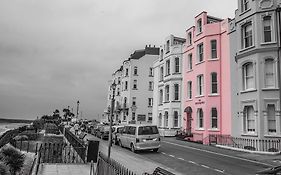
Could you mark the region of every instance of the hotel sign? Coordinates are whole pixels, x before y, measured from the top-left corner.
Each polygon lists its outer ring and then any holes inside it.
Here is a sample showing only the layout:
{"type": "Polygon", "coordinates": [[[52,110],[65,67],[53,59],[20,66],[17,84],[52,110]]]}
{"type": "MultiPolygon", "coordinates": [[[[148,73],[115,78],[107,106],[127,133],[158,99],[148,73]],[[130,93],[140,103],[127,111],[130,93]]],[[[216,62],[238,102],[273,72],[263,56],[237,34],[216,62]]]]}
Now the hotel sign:
{"type": "Polygon", "coordinates": [[[197,101],[199,102],[195,102],[195,105],[198,105],[206,103],[203,101],[197,101]]]}

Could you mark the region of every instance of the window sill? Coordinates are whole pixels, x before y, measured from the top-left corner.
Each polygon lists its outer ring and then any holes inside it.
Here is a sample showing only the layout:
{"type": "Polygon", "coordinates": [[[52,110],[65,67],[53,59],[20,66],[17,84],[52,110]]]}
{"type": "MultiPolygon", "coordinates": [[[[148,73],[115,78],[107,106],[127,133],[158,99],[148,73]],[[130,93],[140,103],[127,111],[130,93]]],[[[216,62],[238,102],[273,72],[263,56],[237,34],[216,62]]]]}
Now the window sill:
{"type": "Polygon", "coordinates": [[[210,128],[212,129],[208,129],[208,131],[216,132],[220,132],[221,131],[217,128],[210,128]]]}
{"type": "Polygon", "coordinates": [[[243,52],[249,50],[256,47],[254,46],[256,45],[253,45],[246,48],[242,48],[244,49],[239,50],[239,52],[243,52]]]}
{"type": "Polygon", "coordinates": [[[164,101],[166,102],[162,102],[165,103],[170,103],[170,101],[164,101]]]}
{"type": "Polygon", "coordinates": [[[262,88],[262,91],[278,91],[280,89],[278,88],[262,88]]]}
{"type": "Polygon", "coordinates": [[[281,135],[277,135],[277,133],[272,134],[274,133],[270,134],[265,134],[264,137],[274,138],[279,137],[281,137],[281,135]]]}
{"type": "Polygon", "coordinates": [[[161,104],[157,105],[159,106],[163,106],[162,102],[161,104]]]}
{"type": "Polygon", "coordinates": [[[167,54],[171,51],[169,49],[168,52],[167,50],[165,54],[167,54]]]}
{"type": "Polygon", "coordinates": [[[205,96],[203,95],[197,95],[199,96],[195,96],[195,98],[201,98],[205,96]]]}
{"type": "Polygon", "coordinates": [[[196,36],[198,36],[204,32],[202,31],[199,32],[198,30],[196,36]]]}
{"type": "Polygon", "coordinates": [[[171,75],[169,74],[168,74],[163,77],[167,77],[171,75]]]}
{"type": "Polygon", "coordinates": [[[241,136],[245,136],[254,137],[258,137],[257,133],[242,133],[241,136]]]}
{"type": "Polygon", "coordinates": [[[188,102],[192,101],[192,99],[187,99],[186,102],[188,102]]]}
{"type": "Polygon", "coordinates": [[[221,59],[217,58],[211,58],[207,60],[211,62],[212,61],[219,61],[221,59]]]}
{"type": "Polygon", "coordinates": [[[215,97],[219,96],[219,94],[208,94],[209,97],[215,97]]]}
{"type": "Polygon", "coordinates": [[[172,73],[172,75],[181,75],[181,73],[179,72],[176,72],[172,73]]]}
{"type": "Polygon", "coordinates": [[[195,131],[205,131],[205,129],[203,128],[199,128],[195,129],[195,131]]]}
{"type": "Polygon", "coordinates": [[[252,9],[250,8],[244,11],[240,11],[242,12],[238,15],[241,16],[250,11],[252,9]]]}
{"type": "Polygon", "coordinates": [[[204,59],[203,61],[195,63],[195,65],[199,65],[205,62],[204,59]]]}
{"type": "Polygon", "coordinates": [[[152,108],[152,106],[148,106],[148,108],[152,108]]]}
{"type": "Polygon", "coordinates": [[[187,73],[194,71],[192,70],[194,69],[190,69],[185,72],[187,73]]]}
{"type": "Polygon", "coordinates": [[[180,103],[182,101],[178,100],[174,100],[170,102],[176,103],[180,103]]]}
{"type": "Polygon", "coordinates": [[[277,42],[273,41],[275,42],[266,42],[260,43],[261,46],[266,45],[270,45],[277,44],[277,42]]]}
{"type": "Polygon", "coordinates": [[[137,88],[133,88],[132,90],[139,90],[137,88]]]}
{"type": "Polygon", "coordinates": [[[149,75],[149,77],[153,77],[153,75],[149,75]]]}
{"type": "Polygon", "coordinates": [[[249,90],[240,91],[240,94],[252,92],[256,92],[258,90],[256,89],[247,89],[249,90]]]}
{"type": "Polygon", "coordinates": [[[134,74],[134,76],[138,76],[138,74],[134,74]]]}

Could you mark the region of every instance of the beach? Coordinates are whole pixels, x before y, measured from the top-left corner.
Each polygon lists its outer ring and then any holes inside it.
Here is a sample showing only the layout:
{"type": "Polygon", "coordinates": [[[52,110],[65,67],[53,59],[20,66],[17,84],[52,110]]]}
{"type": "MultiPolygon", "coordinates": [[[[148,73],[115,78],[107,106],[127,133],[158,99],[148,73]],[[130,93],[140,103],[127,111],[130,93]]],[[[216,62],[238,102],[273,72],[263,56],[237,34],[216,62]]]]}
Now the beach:
{"type": "Polygon", "coordinates": [[[21,126],[28,125],[25,123],[0,123],[0,136],[6,132],[6,131],[11,130],[17,128],[21,126]]]}

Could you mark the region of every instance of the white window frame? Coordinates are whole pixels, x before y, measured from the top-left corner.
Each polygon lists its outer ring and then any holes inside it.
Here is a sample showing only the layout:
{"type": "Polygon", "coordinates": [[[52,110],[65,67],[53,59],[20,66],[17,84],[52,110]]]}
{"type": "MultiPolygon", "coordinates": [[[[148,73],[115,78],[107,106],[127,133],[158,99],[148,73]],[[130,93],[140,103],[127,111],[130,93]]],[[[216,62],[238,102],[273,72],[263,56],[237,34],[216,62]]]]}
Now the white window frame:
{"type": "Polygon", "coordinates": [[[218,94],[218,74],[216,72],[212,72],[211,75],[211,94],[218,94]],[[216,79],[214,80],[216,81],[213,81],[213,77],[214,75],[216,79]],[[214,90],[214,85],[216,87],[214,90]]]}
{"type": "Polygon", "coordinates": [[[153,98],[148,98],[148,106],[151,107],[153,106],[153,98]]]}
{"type": "Polygon", "coordinates": [[[252,22],[248,22],[246,23],[241,26],[242,35],[241,39],[242,37],[242,48],[244,49],[254,46],[254,40],[253,35],[254,37],[253,30],[253,26],[252,22]],[[245,44],[248,42],[248,45],[245,44]],[[250,30],[248,28],[249,26],[250,30]]]}
{"type": "Polygon", "coordinates": [[[136,65],[134,68],[134,75],[138,75],[138,69],[136,65]]]}
{"type": "Polygon", "coordinates": [[[167,128],[168,128],[169,120],[169,115],[168,111],[165,111],[164,116],[164,127],[167,128]]]}
{"type": "Polygon", "coordinates": [[[169,85],[166,85],[165,88],[165,102],[169,102],[169,97],[170,99],[169,94],[170,89],[169,85]]]}
{"type": "Polygon", "coordinates": [[[218,111],[216,107],[212,107],[211,110],[211,128],[214,129],[218,129],[218,111]],[[216,115],[215,116],[213,112],[215,112],[216,115]],[[214,119],[216,121],[214,124],[214,119]],[[214,125],[215,123],[216,127],[214,125]]]}
{"type": "Polygon", "coordinates": [[[197,96],[203,96],[204,94],[204,78],[203,74],[201,74],[197,76],[197,96]]]}
{"type": "Polygon", "coordinates": [[[244,128],[243,129],[245,133],[249,133],[251,134],[256,133],[257,130],[256,125],[256,121],[257,123],[255,115],[254,107],[252,105],[250,106],[245,106],[244,109],[243,113],[244,113],[243,119],[244,125],[243,123],[244,128]],[[252,116],[253,114],[253,119],[250,118],[248,111],[251,107],[253,112],[252,116]],[[253,129],[249,129],[249,127],[251,120],[253,123],[254,127],[253,129]]]}
{"type": "Polygon", "coordinates": [[[160,89],[159,92],[159,104],[162,104],[163,102],[163,89],[160,89]]]}
{"type": "Polygon", "coordinates": [[[188,81],[187,84],[187,99],[191,100],[192,98],[192,81],[188,81]]]}
{"type": "Polygon", "coordinates": [[[137,80],[133,80],[133,89],[137,89],[137,80]]]}
{"type": "Polygon", "coordinates": [[[273,16],[271,15],[266,15],[268,16],[264,16],[262,17],[263,27],[263,42],[265,43],[269,43],[273,41],[273,16]],[[266,19],[265,21],[266,18],[270,18],[269,23],[269,25],[270,29],[268,30],[265,29],[266,25],[265,27],[266,22],[265,24],[266,19]],[[270,32],[270,41],[266,41],[266,34],[264,33],[269,32],[270,32]]]}
{"type": "Polygon", "coordinates": [[[276,67],[275,60],[272,58],[266,58],[264,62],[264,87],[267,88],[275,88],[276,86],[276,67]],[[268,78],[271,77],[273,82],[273,84],[271,85],[268,84],[268,78]],[[272,67],[268,68],[267,67],[268,61],[271,61],[272,63],[272,67]],[[270,71],[272,72],[268,72],[268,70],[270,71]]]}
{"type": "Polygon", "coordinates": [[[244,12],[250,9],[249,2],[249,0],[241,0],[241,6],[242,12],[244,12]]]}
{"type": "Polygon", "coordinates": [[[255,89],[255,74],[254,63],[252,62],[246,62],[248,63],[244,63],[242,67],[243,77],[243,90],[248,90],[255,89]],[[252,67],[252,74],[248,74],[251,72],[248,72],[248,66],[251,65],[252,67]],[[248,84],[248,82],[252,79],[253,83],[253,87],[248,87],[249,82],[248,84]]]}
{"type": "Polygon", "coordinates": [[[180,93],[179,95],[180,92],[179,91],[180,87],[179,89],[179,84],[174,84],[174,99],[175,101],[179,101],[180,97],[180,93]],[[176,97],[177,97],[177,98],[176,99],[176,97]]]}
{"type": "Polygon", "coordinates": [[[277,127],[276,112],[276,108],[275,104],[269,104],[267,106],[267,112],[266,110],[267,114],[267,124],[268,126],[267,125],[268,132],[267,130],[268,134],[272,135],[273,133],[273,135],[277,133],[277,127]],[[270,119],[269,110],[269,106],[272,105],[274,108],[274,112],[273,110],[274,114],[272,115],[275,115],[271,118],[270,119]],[[270,121],[273,121],[275,124],[275,131],[273,131],[269,128],[270,126],[270,121]]]}
{"type": "Polygon", "coordinates": [[[179,112],[175,110],[173,114],[174,114],[174,115],[173,119],[174,123],[173,127],[176,128],[180,127],[179,126],[179,112]]]}
{"type": "Polygon", "coordinates": [[[170,75],[170,64],[171,64],[169,59],[168,61],[167,59],[166,64],[166,76],[170,75]]]}
{"type": "Polygon", "coordinates": [[[198,124],[197,125],[198,129],[203,129],[204,127],[204,113],[202,108],[198,108],[197,111],[197,118],[198,124]]]}
{"type": "Polygon", "coordinates": [[[202,18],[201,18],[197,20],[197,34],[203,33],[202,32],[202,18]]]}
{"type": "Polygon", "coordinates": [[[159,73],[160,71],[160,77],[159,77],[161,82],[162,80],[163,82],[164,76],[164,67],[162,66],[161,65],[160,69],[159,73]]]}
{"type": "Polygon", "coordinates": [[[217,40],[215,39],[210,41],[211,51],[211,59],[217,59],[218,57],[217,53],[218,55],[217,48],[217,40]],[[215,44],[215,47],[213,47],[214,45],[212,44],[215,44]]]}
{"type": "Polygon", "coordinates": [[[204,46],[203,42],[197,45],[197,62],[200,63],[204,61],[204,46]]]}
{"type": "Polygon", "coordinates": [[[162,127],[162,113],[159,113],[158,118],[159,122],[158,120],[159,127],[162,127]]]}
{"type": "Polygon", "coordinates": [[[149,81],[149,89],[148,87],[149,91],[153,91],[153,81],[149,81]]]}
{"type": "Polygon", "coordinates": [[[188,37],[187,35],[188,40],[187,38],[188,44],[189,45],[193,44],[192,43],[192,32],[188,32],[188,37]]]}
{"type": "Polygon", "coordinates": [[[188,70],[192,70],[193,69],[192,64],[192,53],[191,53],[189,54],[188,55],[188,70]]]}
{"type": "Polygon", "coordinates": [[[177,73],[180,73],[180,61],[179,57],[177,57],[174,59],[175,67],[175,71],[173,72],[177,73]]]}

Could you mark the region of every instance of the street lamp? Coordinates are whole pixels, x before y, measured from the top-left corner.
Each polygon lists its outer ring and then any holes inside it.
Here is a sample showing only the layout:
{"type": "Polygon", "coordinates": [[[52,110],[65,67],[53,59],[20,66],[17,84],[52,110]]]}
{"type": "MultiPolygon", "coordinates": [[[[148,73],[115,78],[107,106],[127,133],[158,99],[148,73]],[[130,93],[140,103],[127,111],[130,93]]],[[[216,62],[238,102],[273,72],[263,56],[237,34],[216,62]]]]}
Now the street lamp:
{"type": "Polygon", "coordinates": [[[115,92],[116,85],[114,81],[113,83],[110,88],[111,88],[112,92],[111,107],[111,111],[109,119],[110,121],[109,120],[110,124],[109,122],[110,127],[109,134],[109,138],[108,153],[108,159],[109,161],[111,152],[112,140],[112,125],[113,115],[115,99],[114,100],[115,92]]]}
{"type": "Polygon", "coordinates": [[[78,121],[79,109],[79,103],[80,103],[78,99],[77,104],[77,115],[76,116],[78,121]]]}

